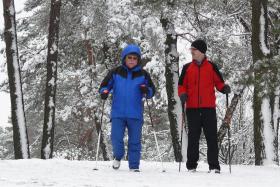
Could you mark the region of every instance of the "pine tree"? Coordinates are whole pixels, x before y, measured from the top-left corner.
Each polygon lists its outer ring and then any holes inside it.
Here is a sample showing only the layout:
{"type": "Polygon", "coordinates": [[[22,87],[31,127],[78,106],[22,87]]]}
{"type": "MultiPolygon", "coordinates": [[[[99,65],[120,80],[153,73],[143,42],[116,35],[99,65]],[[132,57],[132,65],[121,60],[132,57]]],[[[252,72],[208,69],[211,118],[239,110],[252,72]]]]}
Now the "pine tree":
{"type": "Polygon", "coordinates": [[[5,38],[7,63],[9,82],[10,93],[12,113],[13,134],[14,148],[14,154],[16,159],[26,159],[30,157],[29,148],[29,144],[26,125],[23,97],[22,88],[21,75],[20,71],[18,50],[17,41],[16,21],[15,16],[15,9],[13,0],[3,0],[3,5],[5,25],[5,30],[4,34],[5,38]]]}
{"type": "Polygon", "coordinates": [[[45,110],[44,121],[43,134],[41,154],[41,158],[46,159],[52,158],[53,156],[54,133],[55,125],[55,111],[56,105],[55,105],[57,81],[57,74],[58,52],[59,30],[60,14],[61,0],[52,0],[51,5],[49,25],[48,51],[47,62],[47,78],[46,83],[45,106],[45,110]]]}
{"type": "Polygon", "coordinates": [[[275,65],[272,60],[272,52],[270,48],[268,37],[269,36],[268,17],[268,0],[252,0],[252,50],[254,66],[254,96],[253,100],[254,116],[254,135],[255,157],[255,165],[271,164],[276,163],[278,158],[278,149],[275,145],[277,130],[273,120],[274,116],[274,112],[277,112],[274,107],[277,101],[276,100],[275,89],[280,86],[276,84],[278,69],[275,65]]]}

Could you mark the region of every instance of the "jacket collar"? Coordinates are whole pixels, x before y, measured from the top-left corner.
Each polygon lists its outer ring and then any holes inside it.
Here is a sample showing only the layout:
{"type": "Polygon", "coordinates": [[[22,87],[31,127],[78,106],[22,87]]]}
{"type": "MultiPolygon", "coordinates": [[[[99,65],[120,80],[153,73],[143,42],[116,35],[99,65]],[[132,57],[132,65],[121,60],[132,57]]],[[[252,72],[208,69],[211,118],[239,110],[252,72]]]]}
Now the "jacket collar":
{"type": "Polygon", "coordinates": [[[130,69],[124,64],[122,64],[122,66],[125,70],[134,72],[137,71],[141,70],[141,66],[140,65],[136,65],[134,68],[130,69]]]}
{"type": "Polygon", "coordinates": [[[193,59],[192,62],[194,64],[197,66],[201,66],[205,64],[205,62],[208,62],[208,60],[206,56],[205,57],[199,65],[199,62],[193,59]]]}

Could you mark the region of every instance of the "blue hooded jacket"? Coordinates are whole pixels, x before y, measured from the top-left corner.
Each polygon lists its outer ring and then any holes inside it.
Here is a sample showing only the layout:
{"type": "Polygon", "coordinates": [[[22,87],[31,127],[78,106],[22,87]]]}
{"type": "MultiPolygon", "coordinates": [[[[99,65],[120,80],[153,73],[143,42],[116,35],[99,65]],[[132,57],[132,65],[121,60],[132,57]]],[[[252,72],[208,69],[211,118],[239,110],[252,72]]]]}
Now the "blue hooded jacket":
{"type": "Polygon", "coordinates": [[[123,50],[121,55],[122,65],[110,71],[101,83],[99,91],[101,94],[105,90],[112,92],[113,98],[111,116],[111,118],[133,118],[143,120],[143,104],[142,99],[145,95],[142,94],[140,88],[141,85],[146,85],[148,89],[148,93],[146,96],[148,99],[153,97],[155,93],[155,87],[152,81],[148,72],[144,70],[138,65],[132,69],[129,69],[125,64],[125,57],[129,54],[134,54],[141,58],[141,53],[140,48],[136,45],[127,45],[123,50]]]}

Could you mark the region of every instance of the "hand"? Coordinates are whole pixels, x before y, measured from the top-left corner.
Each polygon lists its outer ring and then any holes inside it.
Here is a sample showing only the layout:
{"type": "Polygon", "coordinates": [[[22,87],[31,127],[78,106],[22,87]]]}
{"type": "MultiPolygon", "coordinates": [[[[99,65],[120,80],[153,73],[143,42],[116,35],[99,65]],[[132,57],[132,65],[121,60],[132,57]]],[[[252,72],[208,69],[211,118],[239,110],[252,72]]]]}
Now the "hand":
{"type": "Polygon", "coordinates": [[[104,90],[101,94],[101,98],[102,100],[106,100],[108,98],[109,92],[108,90],[104,90]]]}
{"type": "Polygon", "coordinates": [[[180,95],[180,98],[181,102],[183,108],[187,99],[187,95],[188,94],[184,93],[180,95]]]}
{"type": "Polygon", "coordinates": [[[148,87],[147,86],[143,84],[143,85],[140,86],[141,93],[146,94],[148,94],[148,87]]]}
{"type": "Polygon", "coordinates": [[[222,90],[223,95],[224,94],[228,94],[231,93],[231,89],[229,85],[225,84],[225,85],[222,90]]]}

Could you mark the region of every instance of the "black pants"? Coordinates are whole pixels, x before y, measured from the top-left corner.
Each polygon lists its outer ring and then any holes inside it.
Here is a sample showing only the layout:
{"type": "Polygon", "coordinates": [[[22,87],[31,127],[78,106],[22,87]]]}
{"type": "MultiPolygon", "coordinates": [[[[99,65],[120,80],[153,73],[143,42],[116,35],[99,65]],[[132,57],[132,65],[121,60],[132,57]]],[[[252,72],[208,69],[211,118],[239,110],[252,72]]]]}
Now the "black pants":
{"type": "Polygon", "coordinates": [[[220,169],[218,158],[218,154],[217,133],[217,123],[216,112],[215,108],[201,108],[199,109],[188,109],[186,110],[188,126],[188,138],[187,159],[187,163],[186,165],[188,169],[194,169],[197,167],[197,163],[199,159],[199,141],[201,133],[202,128],[206,138],[207,144],[207,158],[209,166],[209,169],[220,169]]]}

